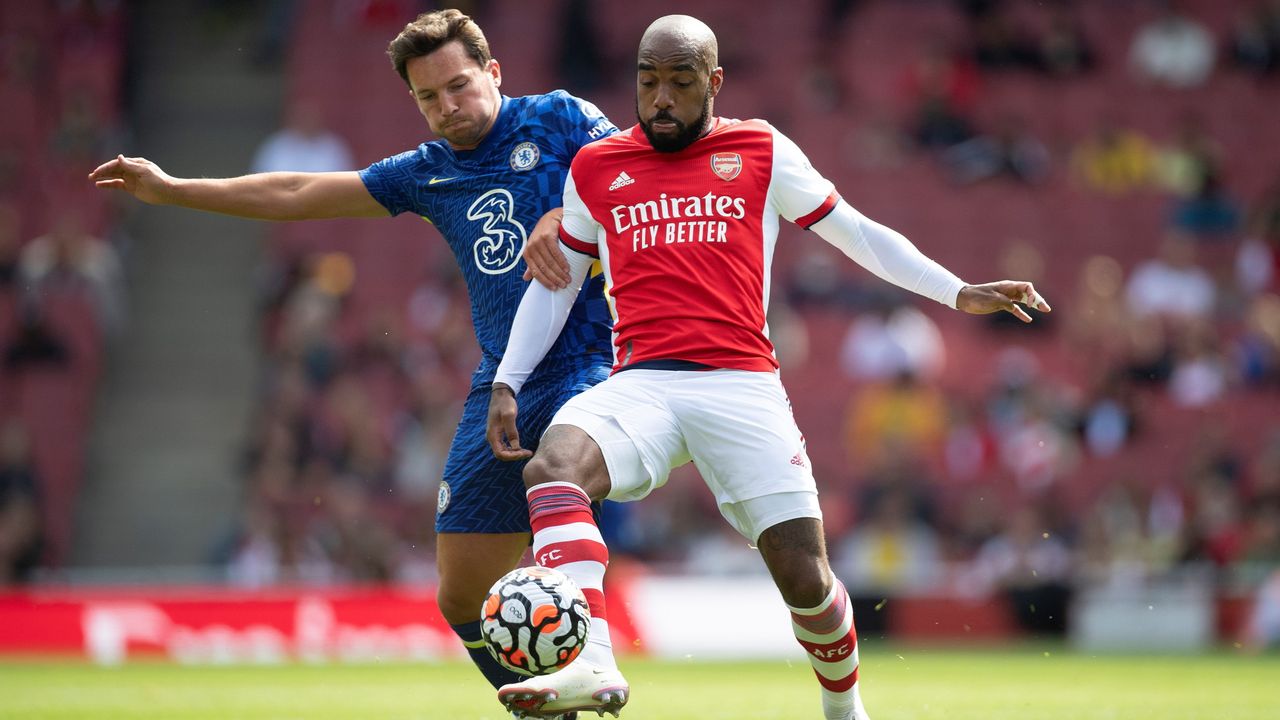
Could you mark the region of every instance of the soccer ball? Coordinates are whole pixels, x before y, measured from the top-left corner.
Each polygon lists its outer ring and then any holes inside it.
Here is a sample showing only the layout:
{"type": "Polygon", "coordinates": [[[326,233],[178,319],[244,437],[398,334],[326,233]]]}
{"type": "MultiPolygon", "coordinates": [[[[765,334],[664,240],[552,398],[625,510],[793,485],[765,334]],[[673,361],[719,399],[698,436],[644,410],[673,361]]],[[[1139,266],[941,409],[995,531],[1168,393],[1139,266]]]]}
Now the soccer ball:
{"type": "Polygon", "coordinates": [[[524,675],[546,675],[564,668],[578,656],[586,642],[590,625],[590,612],[583,593],[570,578],[556,569],[532,566],[515,569],[500,579],[492,586],[483,605],[481,616],[483,641],[491,654],[506,668],[524,675]]]}

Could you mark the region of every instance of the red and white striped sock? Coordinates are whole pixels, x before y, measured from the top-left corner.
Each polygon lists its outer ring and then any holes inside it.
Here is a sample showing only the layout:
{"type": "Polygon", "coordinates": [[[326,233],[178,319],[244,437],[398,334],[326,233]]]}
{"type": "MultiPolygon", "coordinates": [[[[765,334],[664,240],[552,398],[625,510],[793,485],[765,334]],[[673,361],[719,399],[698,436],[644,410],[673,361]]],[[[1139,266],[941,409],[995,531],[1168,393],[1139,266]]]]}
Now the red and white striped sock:
{"type": "Polygon", "coordinates": [[[594,518],[589,497],[581,488],[569,482],[549,482],[528,489],[527,494],[533,538],[533,556],[538,565],[560,570],[573,580],[585,595],[591,614],[591,626],[587,644],[580,657],[590,664],[600,667],[616,669],[610,638],[603,588],[603,579],[608,563],[608,552],[594,518]]]}
{"type": "Polygon", "coordinates": [[[795,637],[805,649],[822,689],[822,704],[826,720],[868,720],[858,692],[858,650],[852,610],[846,590],[838,578],[824,601],[815,608],[797,608],[789,606],[795,637]]]}

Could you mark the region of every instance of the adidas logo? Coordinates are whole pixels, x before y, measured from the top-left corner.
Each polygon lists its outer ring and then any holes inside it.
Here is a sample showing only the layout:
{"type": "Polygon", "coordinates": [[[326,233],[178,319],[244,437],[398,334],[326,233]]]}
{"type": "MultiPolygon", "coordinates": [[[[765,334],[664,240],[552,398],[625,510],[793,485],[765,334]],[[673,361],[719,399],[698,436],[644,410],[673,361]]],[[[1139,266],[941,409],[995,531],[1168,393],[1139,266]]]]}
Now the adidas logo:
{"type": "Polygon", "coordinates": [[[790,464],[795,465],[801,467],[806,467],[806,463],[802,452],[798,452],[790,459],[790,464]]]}
{"type": "Polygon", "coordinates": [[[622,187],[635,183],[635,180],[628,175],[624,170],[614,179],[608,189],[611,191],[616,190],[622,187]]]}

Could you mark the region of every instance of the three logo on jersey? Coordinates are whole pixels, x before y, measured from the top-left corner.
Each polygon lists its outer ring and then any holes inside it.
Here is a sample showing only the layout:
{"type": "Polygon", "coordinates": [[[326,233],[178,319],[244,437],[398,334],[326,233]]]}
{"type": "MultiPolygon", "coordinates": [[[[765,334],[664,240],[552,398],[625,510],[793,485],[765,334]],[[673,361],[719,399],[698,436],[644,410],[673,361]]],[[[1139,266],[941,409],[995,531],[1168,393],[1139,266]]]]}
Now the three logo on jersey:
{"type": "Polygon", "coordinates": [[[470,220],[482,222],[482,234],[473,244],[473,255],[476,266],[484,273],[496,275],[508,272],[517,265],[527,239],[526,229],[515,218],[514,198],[506,188],[493,188],[476,199],[468,209],[466,217],[470,220]]]}

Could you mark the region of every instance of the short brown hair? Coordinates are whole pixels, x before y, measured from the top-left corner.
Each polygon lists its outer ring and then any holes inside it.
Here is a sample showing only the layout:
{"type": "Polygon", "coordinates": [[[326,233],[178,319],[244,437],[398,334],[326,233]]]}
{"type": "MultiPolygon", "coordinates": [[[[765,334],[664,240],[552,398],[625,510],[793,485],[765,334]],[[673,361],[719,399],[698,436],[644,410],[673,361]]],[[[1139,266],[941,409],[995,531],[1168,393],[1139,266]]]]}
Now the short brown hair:
{"type": "Polygon", "coordinates": [[[479,27],[470,17],[455,8],[422,14],[406,26],[388,46],[387,53],[397,73],[409,84],[406,66],[410,59],[428,55],[449,42],[456,40],[462,44],[468,56],[475,60],[482,67],[487,67],[492,58],[487,40],[479,27]]]}

